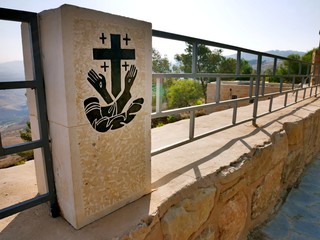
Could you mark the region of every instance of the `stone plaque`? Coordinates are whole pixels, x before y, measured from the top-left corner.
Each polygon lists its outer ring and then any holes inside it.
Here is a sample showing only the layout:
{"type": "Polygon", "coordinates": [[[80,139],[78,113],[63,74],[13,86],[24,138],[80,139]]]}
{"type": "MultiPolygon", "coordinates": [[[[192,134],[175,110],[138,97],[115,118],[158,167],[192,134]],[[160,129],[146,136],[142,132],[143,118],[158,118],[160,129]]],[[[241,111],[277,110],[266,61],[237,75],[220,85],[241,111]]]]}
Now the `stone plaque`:
{"type": "Polygon", "coordinates": [[[151,85],[151,24],[144,22],[92,10],[84,9],[69,5],[65,5],[59,8],[40,13],[41,44],[42,50],[49,123],[52,141],[52,149],[55,177],[59,204],[63,215],[75,228],[79,228],[97,219],[142,196],[150,191],[150,141],[151,85]]]}

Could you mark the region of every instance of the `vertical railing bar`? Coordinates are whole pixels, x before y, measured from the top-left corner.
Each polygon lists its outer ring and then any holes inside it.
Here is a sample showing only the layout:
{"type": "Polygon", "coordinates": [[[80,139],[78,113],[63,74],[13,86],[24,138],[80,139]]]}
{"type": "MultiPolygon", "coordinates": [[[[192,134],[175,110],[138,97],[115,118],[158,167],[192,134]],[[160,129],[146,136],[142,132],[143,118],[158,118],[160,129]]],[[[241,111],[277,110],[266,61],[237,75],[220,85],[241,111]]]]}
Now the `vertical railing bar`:
{"type": "Polygon", "coordinates": [[[273,76],[277,75],[276,74],[277,66],[277,58],[274,58],[273,71],[273,76]]]}
{"type": "Polygon", "coordinates": [[[258,110],[259,92],[260,77],[261,73],[261,62],[262,58],[261,54],[258,55],[257,68],[257,72],[255,88],[255,94],[253,110],[253,117],[252,124],[255,125],[256,125],[257,114],[258,110]]]}
{"type": "Polygon", "coordinates": [[[299,71],[298,75],[301,75],[302,68],[302,64],[303,63],[299,62],[299,71]]]}
{"type": "Polygon", "coordinates": [[[270,114],[272,111],[273,100],[273,96],[270,96],[269,109],[270,114]]]}
{"type": "Polygon", "coordinates": [[[301,88],[305,88],[304,87],[306,80],[307,77],[303,76],[302,78],[301,76],[301,88]]]}
{"type": "MultiPolygon", "coordinates": [[[[312,86],[311,85],[312,77],[312,73],[310,73],[309,76],[308,87],[312,86]]],[[[310,66],[311,66],[311,65],[310,64],[310,66]]]]}
{"type": "Polygon", "coordinates": [[[303,98],[304,100],[306,96],[306,92],[307,88],[304,88],[303,98]]]}
{"type": "Polygon", "coordinates": [[[262,81],[261,91],[261,95],[264,96],[265,88],[265,76],[263,76],[262,81]]]}
{"type": "Polygon", "coordinates": [[[253,86],[253,77],[250,77],[249,93],[249,97],[252,98],[253,86]]]}
{"type": "Polygon", "coordinates": [[[162,111],[162,97],[161,90],[163,87],[163,79],[161,78],[156,78],[156,113],[161,113],[162,111]]]}
{"type": "Polygon", "coordinates": [[[288,92],[286,92],[285,95],[284,103],[284,107],[288,106],[287,105],[288,92]]]}
{"type": "Polygon", "coordinates": [[[39,114],[39,118],[40,138],[44,142],[42,150],[42,153],[44,157],[46,173],[46,178],[48,186],[49,195],[51,207],[51,213],[53,218],[59,216],[59,207],[57,201],[56,190],[54,181],[53,164],[50,146],[49,145],[49,134],[47,113],[44,82],[44,78],[42,72],[42,68],[40,46],[40,42],[38,28],[38,16],[36,13],[30,20],[30,32],[32,47],[33,66],[34,72],[34,76],[36,83],[38,87],[36,90],[36,101],[37,109],[39,114]]]}
{"type": "Polygon", "coordinates": [[[195,111],[190,111],[190,115],[189,130],[189,140],[192,140],[194,138],[195,126],[195,111]]]}
{"type": "Polygon", "coordinates": [[[2,145],[1,132],[0,133],[0,156],[3,156],[4,154],[4,150],[2,145]]]}
{"type": "Polygon", "coordinates": [[[293,76],[292,81],[292,90],[296,89],[295,88],[295,76],[293,76]]]}
{"type": "Polygon", "coordinates": [[[233,125],[236,124],[237,118],[237,106],[238,104],[237,103],[239,102],[235,101],[234,104],[233,110],[233,114],[232,123],[233,125]]]}
{"type": "Polygon", "coordinates": [[[310,88],[310,93],[309,97],[313,96],[312,95],[313,87],[310,88]]]}
{"type": "Polygon", "coordinates": [[[299,89],[297,90],[296,90],[295,94],[296,92],[295,99],[295,103],[297,103],[298,96],[299,92],[299,89]]]}
{"type": "Polygon", "coordinates": [[[197,57],[198,53],[197,42],[193,42],[192,51],[193,55],[192,53],[192,74],[196,74],[197,72],[197,57]]]}
{"type": "Polygon", "coordinates": [[[280,79],[280,84],[279,89],[280,87],[279,92],[282,93],[283,89],[283,85],[284,79],[282,76],[280,79]]]}
{"type": "Polygon", "coordinates": [[[216,79],[216,90],[215,99],[216,103],[219,103],[220,101],[220,91],[221,83],[221,79],[222,78],[218,77],[216,79]]]}
{"type": "Polygon", "coordinates": [[[236,75],[239,76],[240,74],[240,72],[241,68],[240,70],[241,66],[241,52],[239,49],[237,52],[237,58],[236,71],[236,75]]]}

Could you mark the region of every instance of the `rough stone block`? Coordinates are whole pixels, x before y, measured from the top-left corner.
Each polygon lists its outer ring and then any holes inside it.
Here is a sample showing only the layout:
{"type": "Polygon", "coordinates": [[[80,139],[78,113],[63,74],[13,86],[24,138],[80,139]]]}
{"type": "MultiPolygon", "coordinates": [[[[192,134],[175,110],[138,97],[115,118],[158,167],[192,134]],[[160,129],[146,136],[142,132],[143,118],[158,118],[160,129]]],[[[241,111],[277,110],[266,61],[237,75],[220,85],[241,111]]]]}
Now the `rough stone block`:
{"type": "Polygon", "coordinates": [[[282,176],[282,182],[288,186],[288,187],[292,187],[296,182],[301,174],[304,168],[305,164],[305,160],[302,153],[296,152],[292,152],[290,153],[289,153],[287,158],[285,162],[284,168],[282,176]]]}
{"type": "Polygon", "coordinates": [[[248,202],[244,193],[243,192],[239,192],[224,205],[219,215],[218,223],[219,229],[219,235],[218,239],[225,240],[235,239],[239,239],[245,227],[247,219],[248,214],[247,209],[248,202]]]}
{"type": "Polygon", "coordinates": [[[248,183],[250,184],[254,182],[263,176],[265,176],[273,166],[273,160],[272,162],[273,152],[273,144],[271,143],[266,143],[265,145],[256,148],[251,161],[251,169],[249,172],[248,179],[249,179],[248,183]]]}
{"type": "Polygon", "coordinates": [[[288,137],[288,143],[290,153],[292,151],[299,150],[297,149],[301,148],[301,144],[303,139],[303,125],[302,121],[297,121],[299,122],[292,122],[284,123],[284,125],[283,127],[288,137]]]}
{"type": "Polygon", "coordinates": [[[194,239],[196,240],[214,240],[215,238],[215,232],[213,228],[211,227],[207,227],[209,228],[204,229],[199,236],[194,239]]]}
{"type": "Polygon", "coordinates": [[[287,157],[289,151],[288,146],[288,139],[287,135],[285,131],[280,131],[282,132],[278,132],[272,135],[271,138],[273,146],[272,161],[274,165],[276,165],[281,161],[285,160],[287,157]]]}
{"type": "Polygon", "coordinates": [[[209,187],[207,188],[201,188],[196,191],[191,198],[184,199],[179,203],[171,207],[165,214],[161,220],[161,225],[164,239],[169,240],[184,240],[189,238],[193,233],[197,231],[202,224],[207,220],[212,210],[214,205],[214,201],[216,190],[214,187],[209,187]]]}
{"type": "Polygon", "coordinates": [[[279,198],[280,197],[281,183],[281,176],[283,169],[283,163],[281,163],[278,165],[272,170],[267,174],[263,182],[256,189],[253,194],[251,215],[252,219],[256,219],[255,218],[273,208],[276,202],[279,198]]]}

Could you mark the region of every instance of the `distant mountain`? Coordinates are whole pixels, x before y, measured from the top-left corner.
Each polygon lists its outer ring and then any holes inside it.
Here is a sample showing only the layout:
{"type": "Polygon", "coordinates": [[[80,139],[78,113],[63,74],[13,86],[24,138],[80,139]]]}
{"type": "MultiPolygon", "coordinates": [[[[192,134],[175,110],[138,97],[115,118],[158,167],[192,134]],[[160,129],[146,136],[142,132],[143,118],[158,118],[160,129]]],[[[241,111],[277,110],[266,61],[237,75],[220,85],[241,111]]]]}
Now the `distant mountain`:
{"type": "MultiPolygon", "coordinates": [[[[0,90],[0,126],[9,122],[18,123],[20,122],[28,116],[27,100],[25,95],[26,91],[25,89],[16,89],[12,90],[0,90]]],[[[5,82],[20,81],[25,79],[24,74],[24,69],[22,61],[14,61],[12,62],[0,63],[0,82],[5,82]]]]}
{"type": "MultiPolygon", "coordinates": [[[[304,52],[289,50],[284,51],[280,50],[271,50],[266,52],[267,53],[283,57],[287,57],[292,54],[297,54],[301,56],[305,54],[305,52],[304,52]]],[[[241,58],[245,59],[251,65],[253,69],[256,69],[257,67],[257,56],[252,54],[242,52],[241,54],[241,58]]],[[[274,59],[272,58],[268,58],[264,57],[262,58],[261,71],[263,72],[267,69],[271,68],[272,70],[273,66],[273,63],[274,59]]],[[[237,59],[237,54],[233,54],[225,57],[237,59]]],[[[280,64],[282,61],[283,60],[278,60],[278,64],[280,64]]]]}
{"type": "MultiPolygon", "coordinates": [[[[292,54],[297,54],[301,56],[305,54],[306,52],[297,51],[291,50],[284,50],[286,51],[278,50],[270,50],[265,52],[267,53],[279,56],[286,57],[292,54]]],[[[242,58],[248,61],[255,60],[257,59],[257,56],[255,55],[243,52],[241,54],[241,58],[242,58]]],[[[233,58],[235,59],[237,58],[237,54],[232,54],[232,55],[225,56],[229,58],[233,58]]],[[[274,60],[269,58],[267,58],[262,59],[268,62],[272,62],[274,60]]]]}
{"type": "Polygon", "coordinates": [[[0,82],[9,81],[20,81],[25,79],[24,74],[24,70],[23,61],[12,61],[10,62],[0,63],[0,82]]]}
{"type": "Polygon", "coordinates": [[[292,54],[297,54],[301,56],[307,53],[305,52],[290,50],[283,51],[281,50],[269,50],[271,51],[267,51],[267,53],[280,56],[285,57],[286,57],[292,54]]]}

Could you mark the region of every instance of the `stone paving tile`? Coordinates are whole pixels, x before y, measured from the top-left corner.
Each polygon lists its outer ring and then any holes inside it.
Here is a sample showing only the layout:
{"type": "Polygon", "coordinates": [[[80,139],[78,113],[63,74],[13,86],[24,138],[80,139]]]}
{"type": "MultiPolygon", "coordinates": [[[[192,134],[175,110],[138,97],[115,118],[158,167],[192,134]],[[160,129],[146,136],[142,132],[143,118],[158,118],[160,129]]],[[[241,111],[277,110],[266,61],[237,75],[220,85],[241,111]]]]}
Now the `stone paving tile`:
{"type": "Polygon", "coordinates": [[[305,171],[297,188],[292,189],[280,210],[274,218],[263,226],[260,231],[264,237],[263,239],[282,240],[320,240],[320,155],[318,155],[314,161],[309,165],[305,171]]]}

